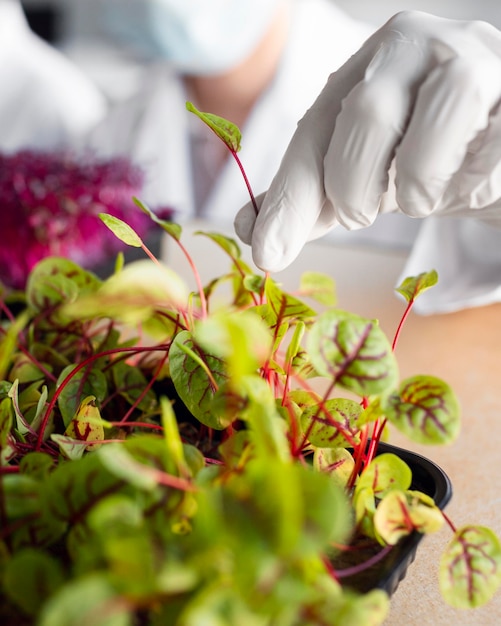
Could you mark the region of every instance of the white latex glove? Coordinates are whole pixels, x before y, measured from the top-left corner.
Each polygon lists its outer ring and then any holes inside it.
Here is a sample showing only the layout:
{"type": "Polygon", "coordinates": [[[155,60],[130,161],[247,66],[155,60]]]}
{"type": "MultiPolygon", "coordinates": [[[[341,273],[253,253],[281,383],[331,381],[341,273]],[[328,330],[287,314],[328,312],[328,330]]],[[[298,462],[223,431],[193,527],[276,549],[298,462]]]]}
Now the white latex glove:
{"type": "Polygon", "coordinates": [[[488,221],[501,223],[501,32],[487,23],[450,20],[412,11],[397,14],[370,38],[354,56],[330,77],[324,89],[300,122],[268,192],[257,199],[261,209],[257,217],[250,204],[242,208],[235,220],[236,232],[244,242],[252,244],[254,261],[262,269],[279,272],[296,258],[306,241],[320,237],[337,224],[355,230],[370,225],[379,213],[398,210],[412,217],[425,217],[431,214],[471,215],[488,221]],[[392,182],[388,185],[390,169],[392,182]]]}

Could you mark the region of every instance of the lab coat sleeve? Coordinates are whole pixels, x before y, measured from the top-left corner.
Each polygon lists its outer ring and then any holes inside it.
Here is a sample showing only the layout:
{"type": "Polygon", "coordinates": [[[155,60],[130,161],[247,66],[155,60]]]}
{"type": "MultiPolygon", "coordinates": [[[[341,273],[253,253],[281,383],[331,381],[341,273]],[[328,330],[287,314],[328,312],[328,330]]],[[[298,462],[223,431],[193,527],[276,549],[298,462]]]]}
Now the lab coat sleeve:
{"type": "Polygon", "coordinates": [[[446,313],[468,308],[501,302],[501,230],[476,219],[464,218],[443,217],[424,219],[423,223],[401,276],[400,282],[407,276],[415,276],[422,272],[434,269],[438,272],[439,284],[420,295],[414,306],[417,313],[423,314],[446,313]]]}

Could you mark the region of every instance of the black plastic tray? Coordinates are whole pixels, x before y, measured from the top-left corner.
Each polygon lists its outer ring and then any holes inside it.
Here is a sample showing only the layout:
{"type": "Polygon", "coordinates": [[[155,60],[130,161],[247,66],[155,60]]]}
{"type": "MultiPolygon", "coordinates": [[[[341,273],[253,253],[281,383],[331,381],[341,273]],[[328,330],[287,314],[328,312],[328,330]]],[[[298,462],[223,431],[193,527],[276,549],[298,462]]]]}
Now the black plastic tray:
{"type": "MultiPolygon", "coordinates": [[[[342,578],[342,585],[363,593],[375,588],[384,589],[390,596],[394,593],[406,574],[408,568],[415,559],[418,546],[424,535],[415,532],[402,540],[382,559],[373,566],[369,568],[361,575],[355,575],[342,578]]],[[[413,477],[411,489],[423,492],[431,497],[439,508],[443,510],[449,502],[452,496],[452,484],[446,473],[434,462],[414,452],[388,444],[379,443],[377,454],[388,452],[394,453],[410,466],[413,477]]]]}

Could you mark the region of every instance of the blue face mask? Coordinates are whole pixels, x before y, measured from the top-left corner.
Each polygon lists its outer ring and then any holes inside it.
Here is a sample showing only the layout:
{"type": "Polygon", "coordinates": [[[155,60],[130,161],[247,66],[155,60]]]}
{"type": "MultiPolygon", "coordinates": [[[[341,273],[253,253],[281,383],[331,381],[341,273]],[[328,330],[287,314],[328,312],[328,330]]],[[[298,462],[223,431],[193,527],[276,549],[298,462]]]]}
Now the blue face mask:
{"type": "Polygon", "coordinates": [[[275,14],[278,6],[284,0],[103,0],[101,4],[105,8],[104,27],[110,34],[139,49],[150,58],[162,58],[170,60],[181,73],[200,75],[214,75],[221,74],[235,67],[250,55],[263,37],[275,14]]]}

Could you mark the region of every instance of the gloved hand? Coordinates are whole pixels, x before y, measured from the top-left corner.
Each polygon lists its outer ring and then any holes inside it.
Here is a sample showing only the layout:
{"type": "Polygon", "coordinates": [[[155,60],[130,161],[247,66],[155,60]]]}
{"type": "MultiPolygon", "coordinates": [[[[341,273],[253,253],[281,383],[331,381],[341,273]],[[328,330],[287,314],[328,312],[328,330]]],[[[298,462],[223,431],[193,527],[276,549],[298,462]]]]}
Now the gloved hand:
{"type": "Polygon", "coordinates": [[[235,220],[236,232],[244,242],[252,244],[254,261],[262,270],[279,271],[291,263],[307,241],[319,237],[338,224],[352,230],[370,225],[380,213],[397,210],[413,217],[425,217],[431,214],[469,215],[501,224],[501,32],[487,23],[450,20],[416,12],[403,12],[395,16],[371,37],[351,59],[330,77],[324,89],[300,122],[277,173],[267,193],[257,198],[260,209],[257,218],[250,204],[242,208],[235,220]]]}

